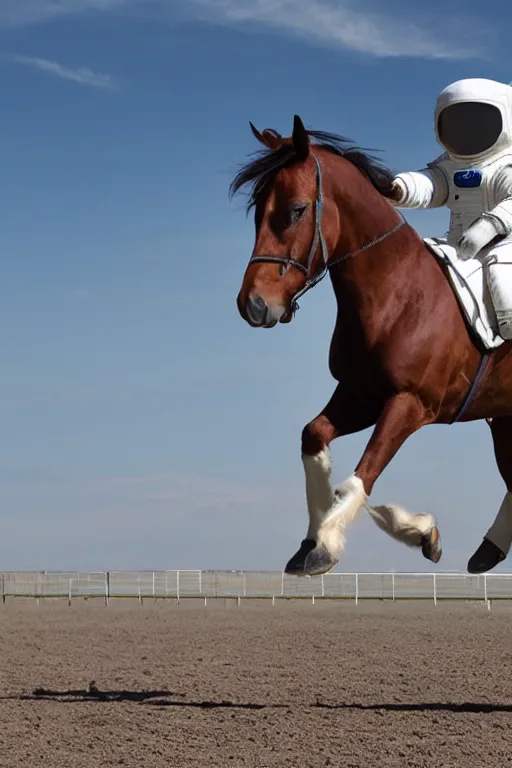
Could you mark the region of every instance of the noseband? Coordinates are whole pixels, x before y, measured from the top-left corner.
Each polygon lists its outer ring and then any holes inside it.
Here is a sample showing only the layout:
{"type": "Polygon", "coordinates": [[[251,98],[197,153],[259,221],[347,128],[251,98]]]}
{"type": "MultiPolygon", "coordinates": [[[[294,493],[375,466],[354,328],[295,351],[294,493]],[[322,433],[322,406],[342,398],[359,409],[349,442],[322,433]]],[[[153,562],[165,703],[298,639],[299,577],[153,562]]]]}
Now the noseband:
{"type": "Polygon", "coordinates": [[[385,234],[375,238],[357,250],[342,255],[329,262],[329,256],[322,228],[323,196],[321,167],[318,158],[312,153],[316,168],[316,175],[317,197],[315,203],[315,225],[313,239],[305,265],[289,256],[284,257],[265,255],[250,256],[249,263],[266,262],[282,264],[287,267],[292,266],[296,268],[306,276],[306,282],[302,289],[292,298],[291,305],[293,313],[299,308],[298,299],[321,281],[332,267],[357,255],[385,240],[406,224],[406,220],[398,209],[400,222],[385,234]],[[311,267],[319,245],[321,250],[322,266],[316,276],[311,277],[311,267]]]}

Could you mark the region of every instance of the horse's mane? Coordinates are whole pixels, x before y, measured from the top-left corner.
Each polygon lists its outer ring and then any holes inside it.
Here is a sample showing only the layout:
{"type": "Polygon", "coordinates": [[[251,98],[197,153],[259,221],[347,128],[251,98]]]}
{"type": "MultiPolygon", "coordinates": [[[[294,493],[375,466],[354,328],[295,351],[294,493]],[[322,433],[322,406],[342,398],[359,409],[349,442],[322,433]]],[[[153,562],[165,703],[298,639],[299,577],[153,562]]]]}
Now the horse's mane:
{"type": "MultiPolygon", "coordinates": [[[[229,191],[231,197],[248,183],[253,183],[247,204],[247,211],[254,207],[257,203],[266,193],[277,172],[283,168],[292,166],[296,160],[295,152],[291,143],[274,150],[262,150],[255,153],[257,157],[242,167],[236,175],[231,184],[229,191]]],[[[356,147],[350,140],[336,134],[322,131],[308,130],[308,135],[315,140],[312,146],[321,148],[333,154],[344,158],[352,163],[371,183],[378,192],[385,196],[389,195],[394,175],[390,170],[366,150],[356,147]]]]}

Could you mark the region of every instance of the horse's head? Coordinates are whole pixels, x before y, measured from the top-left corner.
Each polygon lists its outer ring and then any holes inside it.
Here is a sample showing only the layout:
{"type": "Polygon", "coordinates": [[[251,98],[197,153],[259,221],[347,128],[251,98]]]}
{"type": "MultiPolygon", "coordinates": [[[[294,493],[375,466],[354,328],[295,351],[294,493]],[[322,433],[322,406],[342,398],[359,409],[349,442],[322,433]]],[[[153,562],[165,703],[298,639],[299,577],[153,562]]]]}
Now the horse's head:
{"type": "Polygon", "coordinates": [[[260,132],[250,123],[254,136],[267,148],[258,157],[239,172],[232,185],[232,191],[236,191],[246,183],[252,182],[252,191],[248,208],[254,208],[256,232],[255,245],[245,272],[237,303],[240,314],[251,326],[268,328],[291,320],[296,306],[296,299],[323,270],[328,257],[329,245],[336,241],[335,224],[337,220],[334,203],[323,199],[321,168],[318,158],[311,152],[310,137],[299,117],[295,116],[292,136],[282,138],[276,131],[268,129],[260,132]]]}

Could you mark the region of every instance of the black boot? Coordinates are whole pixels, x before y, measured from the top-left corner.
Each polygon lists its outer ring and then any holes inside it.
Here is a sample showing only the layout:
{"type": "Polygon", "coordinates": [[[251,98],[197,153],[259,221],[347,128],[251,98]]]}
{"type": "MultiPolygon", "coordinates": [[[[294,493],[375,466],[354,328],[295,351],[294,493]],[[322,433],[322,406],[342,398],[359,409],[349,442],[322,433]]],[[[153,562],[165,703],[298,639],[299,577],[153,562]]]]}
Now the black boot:
{"type": "Polygon", "coordinates": [[[468,572],[474,574],[478,574],[487,572],[495,567],[506,558],[506,554],[488,539],[484,538],[482,543],[469,561],[467,567],[468,572]]]}

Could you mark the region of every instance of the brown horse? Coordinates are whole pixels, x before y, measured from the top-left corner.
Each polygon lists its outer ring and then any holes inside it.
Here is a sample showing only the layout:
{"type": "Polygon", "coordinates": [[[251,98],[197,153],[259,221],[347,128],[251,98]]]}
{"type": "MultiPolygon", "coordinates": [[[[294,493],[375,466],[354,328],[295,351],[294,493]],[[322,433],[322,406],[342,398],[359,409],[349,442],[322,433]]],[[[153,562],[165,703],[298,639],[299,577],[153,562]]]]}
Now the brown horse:
{"type": "MultiPolygon", "coordinates": [[[[275,131],[250,129],[266,148],[240,170],[231,185],[231,195],[249,183],[252,189],[247,209],[255,208],[256,240],[237,299],[240,316],[252,326],[269,328],[292,320],[299,298],[328,272],[337,301],[337,314],[329,355],[330,372],[338,383],[328,404],[302,431],[302,456],[305,472],[309,527],[301,546],[285,567],[288,574],[311,575],[327,572],[338,562],[344,543],[344,530],[363,505],[382,530],[410,546],[422,547],[424,556],[436,563],[441,556],[441,543],[435,520],[431,515],[414,515],[395,505],[371,507],[367,501],[377,479],[408,437],[425,425],[484,419],[490,424],[498,467],[509,492],[512,488],[512,356],[509,342],[486,356],[469,328],[448,280],[446,269],[391,203],[393,174],[378,161],[337,135],[306,130],[300,118],[295,116],[292,136],[284,139],[275,131]],[[373,432],[353,475],[333,489],[330,482],[329,444],[335,439],[373,426],[373,432]]],[[[474,573],[494,567],[506,555],[486,537],[467,567],[474,573]]]]}

